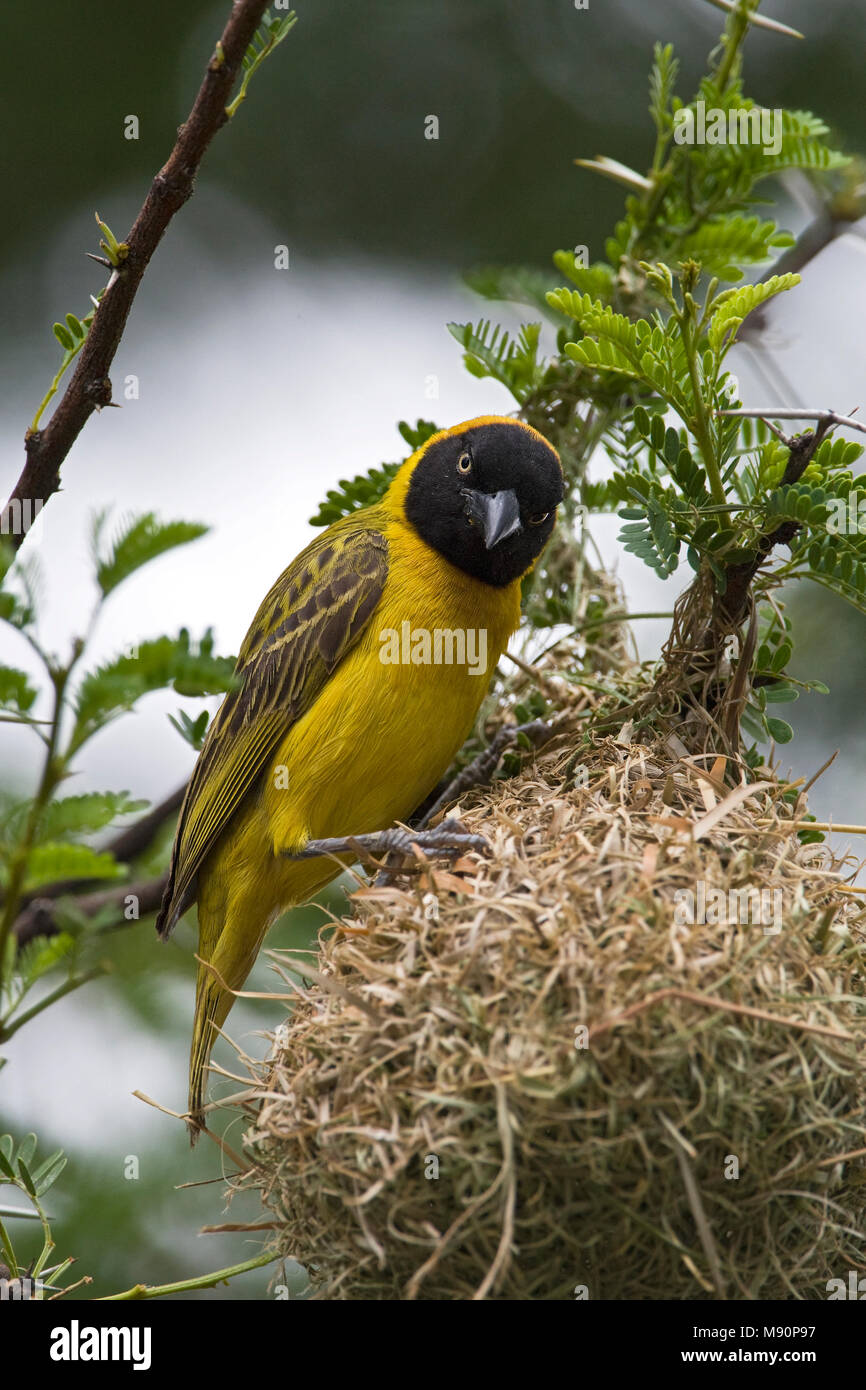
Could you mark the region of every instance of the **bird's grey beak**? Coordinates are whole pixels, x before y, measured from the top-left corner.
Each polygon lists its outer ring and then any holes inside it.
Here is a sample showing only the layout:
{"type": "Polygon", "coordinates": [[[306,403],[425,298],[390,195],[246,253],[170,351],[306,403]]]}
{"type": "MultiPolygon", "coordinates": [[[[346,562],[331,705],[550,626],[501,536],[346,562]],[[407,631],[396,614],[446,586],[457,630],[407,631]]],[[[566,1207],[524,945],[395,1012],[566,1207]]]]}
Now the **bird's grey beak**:
{"type": "Polygon", "coordinates": [[[508,489],[491,494],[468,488],[464,493],[466,504],[466,512],[470,520],[481,529],[486,549],[490,550],[498,543],[522,528],[519,504],[515,491],[508,489]]]}

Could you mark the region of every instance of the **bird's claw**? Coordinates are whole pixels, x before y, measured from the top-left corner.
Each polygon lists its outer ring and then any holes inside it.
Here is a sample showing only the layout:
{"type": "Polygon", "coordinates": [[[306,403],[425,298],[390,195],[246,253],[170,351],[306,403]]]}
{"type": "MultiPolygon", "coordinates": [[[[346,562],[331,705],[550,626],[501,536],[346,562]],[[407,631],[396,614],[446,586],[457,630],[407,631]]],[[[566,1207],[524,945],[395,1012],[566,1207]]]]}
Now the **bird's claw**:
{"type": "Polygon", "coordinates": [[[412,830],[396,826],[381,832],[308,841],[302,850],[283,856],[292,859],[304,859],[321,856],[351,854],[362,860],[378,855],[409,854],[416,848],[428,856],[453,858],[469,850],[483,853],[489,849],[488,841],[482,836],[468,831],[457,818],[448,818],[434,829],[412,830]]]}

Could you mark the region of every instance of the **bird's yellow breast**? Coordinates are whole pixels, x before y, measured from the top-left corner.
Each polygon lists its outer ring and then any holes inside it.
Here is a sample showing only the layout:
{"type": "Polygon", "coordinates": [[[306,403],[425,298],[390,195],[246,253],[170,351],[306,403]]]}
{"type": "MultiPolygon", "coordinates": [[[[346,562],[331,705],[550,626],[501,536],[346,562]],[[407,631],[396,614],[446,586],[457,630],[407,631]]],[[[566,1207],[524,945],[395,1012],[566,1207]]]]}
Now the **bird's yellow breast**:
{"type": "Polygon", "coordinates": [[[236,814],[201,868],[198,887],[200,946],[209,955],[226,920],[254,918],[261,928],[253,934],[236,933],[231,953],[226,943],[224,969],[242,979],[252,964],[267,926],[279,912],[310,897],[340,872],[333,859],[288,859],[309,840],[368,833],[408,818],[444,775],[472,726],[498,660],[520,619],[520,583],[498,588],[478,582],[445,561],[417,537],[396,508],[383,508],[377,520],[388,541],[388,576],[383,595],[357,645],[342,659],[311,707],[288,731],[254,793],[236,814]],[[436,630],[475,637],[467,653],[477,656],[484,633],[484,666],[473,674],[469,665],[411,661],[413,642],[424,645],[418,634],[428,632],[434,652],[436,630]],[[388,633],[397,634],[399,658],[408,652],[410,660],[382,661],[382,652],[394,653],[388,633]],[[405,623],[411,635],[407,648],[403,639],[405,623]]]}
{"type": "Polygon", "coordinates": [[[440,558],[396,517],[384,526],[388,547],[388,578],[383,597],[357,646],[345,657],[305,716],[292,727],[278,751],[263,789],[263,801],[276,852],[301,846],[306,839],[369,832],[408,817],[443,775],[471,728],[495,666],[519,620],[519,583],[500,589],[477,582],[440,558]]]}

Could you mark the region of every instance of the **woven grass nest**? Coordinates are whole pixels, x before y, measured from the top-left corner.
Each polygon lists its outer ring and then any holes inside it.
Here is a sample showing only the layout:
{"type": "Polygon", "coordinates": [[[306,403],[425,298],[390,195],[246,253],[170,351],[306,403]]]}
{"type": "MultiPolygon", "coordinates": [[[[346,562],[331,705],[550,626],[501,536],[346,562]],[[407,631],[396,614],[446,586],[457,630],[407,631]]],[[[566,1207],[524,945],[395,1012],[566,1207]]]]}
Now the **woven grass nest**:
{"type": "Polygon", "coordinates": [[[575,737],[564,735],[543,748],[517,776],[465,797],[457,813],[492,844],[490,857],[470,855],[448,870],[435,866],[353,894],[350,914],[326,931],[303,984],[287,990],[288,1019],[275,1033],[275,1054],[238,1102],[251,1120],[244,1146],[251,1165],[239,1186],[258,1189],[275,1225],[277,1249],[307,1266],[317,1297],[332,1299],[673,1299],[825,1298],[827,1281],[862,1267],[866,1225],[863,1046],[866,1034],[863,909],[844,884],[854,870],[822,844],[803,845],[789,824],[805,807],[771,771],[756,774],[706,755],[689,756],[676,736],[638,744],[627,730],[584,747],[575,765],[575,737]],[[681,921],[698,884],[724,891],[758,886],[771,895],[765,921],[681,921]]]}

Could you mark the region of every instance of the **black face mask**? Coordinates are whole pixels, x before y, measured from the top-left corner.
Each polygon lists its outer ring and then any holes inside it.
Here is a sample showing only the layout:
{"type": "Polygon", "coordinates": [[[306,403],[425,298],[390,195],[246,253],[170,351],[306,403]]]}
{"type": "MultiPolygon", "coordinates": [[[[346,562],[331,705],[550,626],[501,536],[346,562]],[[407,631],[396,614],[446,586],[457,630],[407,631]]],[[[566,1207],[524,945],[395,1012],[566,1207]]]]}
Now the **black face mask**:
{"type": "Polygon", "coordinates": [[[422,539],[458,568],[481,581],[501,588],[515,581],[533,565],[553,530],[557,505],[563,498],[563,478],[557,454],[540,436],[517,423],[502,421],[473,427],[432,443],[415,467],[405,503],[405,515],[422,539]]]}

